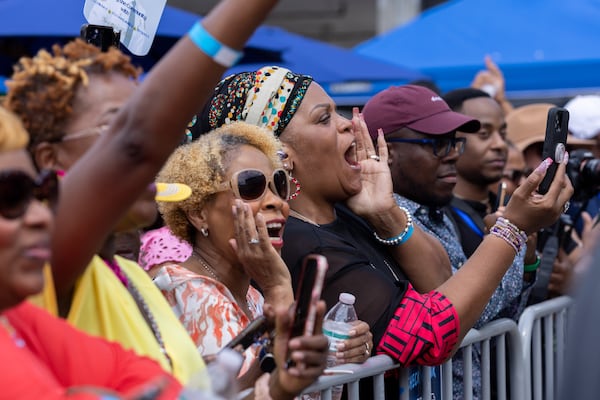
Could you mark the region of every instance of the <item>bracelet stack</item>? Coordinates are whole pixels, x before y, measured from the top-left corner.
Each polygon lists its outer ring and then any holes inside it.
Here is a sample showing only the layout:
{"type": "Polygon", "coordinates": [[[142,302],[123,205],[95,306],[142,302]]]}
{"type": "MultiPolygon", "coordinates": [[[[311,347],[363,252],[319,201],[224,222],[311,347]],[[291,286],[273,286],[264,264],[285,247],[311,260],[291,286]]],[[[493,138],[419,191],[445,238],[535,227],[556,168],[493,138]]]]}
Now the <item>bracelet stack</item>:
{"type": "Polygon", "coordinates": [[[490,230],[490,234],[494,235],[506,241],[515,251],[518,254],[525,245],[527,241],[527,234],[512,223],[507,219],[500,216],[490,230]]]}
{"type": "Polygon", "coordinates": [[[242,51],[235,50],[221,43],[215,38],[204,28],[200,22],[197,22],[191,29],[188,34],[189,37],[196,46],[203,52],[213,59],[217,63],[224,67],[229,68],[236,64],[243,55],[242,51]]]}
{"type": "Polygon", "coordinates": [[[373,232],[375,239],[381,243],[390,246],[396,246],[404,243],[411,237],[414,230],[414,226],[412,217],[409,211],[405,207],[399,206],[399,207],[404,213],[407,219],[407,223],[405,229],[398,235],[394,237],[388,239],[384,239],[379,237],[376,232],[373,232]]]}

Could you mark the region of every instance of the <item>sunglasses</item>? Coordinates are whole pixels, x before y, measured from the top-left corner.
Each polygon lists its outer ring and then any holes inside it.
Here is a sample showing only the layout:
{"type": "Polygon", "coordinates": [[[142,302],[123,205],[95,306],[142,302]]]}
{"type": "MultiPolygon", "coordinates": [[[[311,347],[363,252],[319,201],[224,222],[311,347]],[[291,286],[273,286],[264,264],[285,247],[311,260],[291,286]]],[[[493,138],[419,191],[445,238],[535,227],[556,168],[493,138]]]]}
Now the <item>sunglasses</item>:
{"type": "Polygon", "coordinates": [[[443,158],[447,156],[453,148],[456,149],[459,155],[463,154],[465,148],[466,138],[462,137],[446,137],[444,138],[411,139],[395,138],[387,138],[385,142],[394,143],[409,143],[425,145],[431,145],[435,157],[443,158]]]}
{"type": "Polygon", "coordinates": [[[0,172],[0,215],[6,219],[16,219],[23,216],[34,198],[40,201],[47,201],[51,208],[55,205],[58,199],[58,181],[56,171],[45,170],[40,173],[37,178],[33,179],[27,173],[20,171],[10,170],[0,172]]]}
{"type": "Polygon", "coordinates": [[[109,124],[102,125],[88,128],[72,133],[68,133],[61,137],[53,140],[50,142],[58,143],[63,142],[67,142],[93,136],[100,136],[107,132],[109,124]]]}
{"type": "Polygon", "coordinates": [[[220,185],[217,190],[219,192],[221,191],[232,190],[236,198],[247,201],[253,201],[261,199],[265,194],[268,187],[275,194],[286,201],[290,194],[290,183],[288,173],[283,169],[276,169],[273,173],[272,177],[268,179],[262,171],[254,169],[245,169],[235,172],[229,182],[225,182],[220,185]]]}

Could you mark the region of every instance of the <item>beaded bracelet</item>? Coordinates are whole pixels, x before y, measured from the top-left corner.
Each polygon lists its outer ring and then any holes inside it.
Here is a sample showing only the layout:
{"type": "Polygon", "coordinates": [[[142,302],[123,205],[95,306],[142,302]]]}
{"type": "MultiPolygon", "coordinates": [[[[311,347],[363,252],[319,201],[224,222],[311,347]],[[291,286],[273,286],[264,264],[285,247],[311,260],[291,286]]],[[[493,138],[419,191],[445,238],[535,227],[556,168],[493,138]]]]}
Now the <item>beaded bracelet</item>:
{"type": "Polygon", "coordinates": [[[524,272],[535,272],[539,267],[541,263],[541,259],[539,255],[538,255],[535,262],[531,264],[528,264],[524,265],[524,272]]]}
{"type": "Polygon", "coordinates": [[[404,213],[407,219],[407,223],[405,229],[398,235],[394,237],[387,239],[380,238],[375,231],[373,233],[376,240],[383,244],[390,246],[396,246],[404,243],[411,237],[414,230],[414,226],[411,214],[405,207],[399,206],[399,207],[404,213]]]}
{"type": "Polygon", "coordinates": [[[196,46],[203,52],[212,58],[217,63],[227,68],[231,67],[237,63],[242,56],[243,52],[231,48],[221,43],[206,30],[199,21],[191,28],[188,34],[189,37],[196,46]]]}
{"type": "Polygon", "coordinates": [[[516,253],[518,254],[525,245],[527,241],[527,234],[512,223],[507,219],[500,216],[490,230],[490,234],[494,235],[505,240],[508,244],[512,246],[516,253]]]}

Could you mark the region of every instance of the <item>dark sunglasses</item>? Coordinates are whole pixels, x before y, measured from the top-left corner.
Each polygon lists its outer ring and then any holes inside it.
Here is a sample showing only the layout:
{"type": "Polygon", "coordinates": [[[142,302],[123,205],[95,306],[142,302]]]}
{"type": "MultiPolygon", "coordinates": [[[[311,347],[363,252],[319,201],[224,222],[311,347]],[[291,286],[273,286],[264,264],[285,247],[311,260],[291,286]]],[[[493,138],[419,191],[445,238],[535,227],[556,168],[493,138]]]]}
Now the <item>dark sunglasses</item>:
{"type": "Polygon", "coordinates": [[[415,139],[393,138],[386,138],[386,142],[391,143],[411,143],[415,144],[428,145],[432,146],[434,156],[442,158],[447,156],[454,147],[460,156],[463,153],[465,148],[466,138],[462,137],[446,137],[444,138],[431,138],[415,139]]]}
{"type": "Polygon", "coordinates": [[[0,215],[6,219],[16,219],[23,216],[34,198],[40,201],[47,201],[50,207],[54,207],[58,199],[58,181],[56,171],[44,170],[34,179],[23,171],[10,170],[0,172],[0,215]]]}
{"type": "Polygon", "coordinates": [[[232,190],[235,196],[240,199],[247,201],[254,201],[262,198],[265,194],[268,186],[271,191],[282,199],[287,200],[290,194],[290,182],[288,173],[283,169],[276,169],[273,173],[272,177],[268,179],[262,171],[254,169],[246,169],[235,172],[229,182],[224,182],[218,187],[218,191],[232,190]]]}

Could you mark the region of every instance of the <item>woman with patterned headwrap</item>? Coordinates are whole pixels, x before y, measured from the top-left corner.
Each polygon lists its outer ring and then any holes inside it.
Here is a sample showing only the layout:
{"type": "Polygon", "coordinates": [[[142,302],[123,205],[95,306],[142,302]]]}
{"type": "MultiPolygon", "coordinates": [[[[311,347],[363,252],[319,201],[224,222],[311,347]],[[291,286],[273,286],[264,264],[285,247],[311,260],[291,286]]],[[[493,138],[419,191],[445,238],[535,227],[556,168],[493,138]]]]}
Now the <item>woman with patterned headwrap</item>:
{"type": "Polygon", "coordinates": [[[212,98],[205,106],[198,125],[198,134],[238,119],[268,127],[283,143],[283,166],[293,175],[295,191],[290,200],[290,217],[284,233],[283,257],[291,271],[293,282],[297,279],[302,258],[309,253],[320,253],[327,257],[329,265],[323,297],[329,305],[334,304],[340,291],[355,293],[358,317],[370,324],[378,351],[388,353],[404,365],[416,363],[434,365],[448,359],[477,318],[515,255],[513,246],[504,239],[516,239],[520,246],[524,232],[532,232],[556,219],[572,190],[565,177],[562,163],[551,191],[541,199],[531,195],[545,172],[545,163],[515,193],[504,214],[514,225],[497,227],[503,237],[488,234],[478,254],[467,262],[456,275],[451,276],[448,258],[440,244],[413,224],[410,214],[396,206],[392,193],[392,184],[388,164],[388,150],[381,132],[375,148],[363,119],[356,108],[351,121],[338,114],[335,103],[311,77],[276,67],[265,67],[258,71],[238,74],[224,79],[216,88],[212,98]]]}

